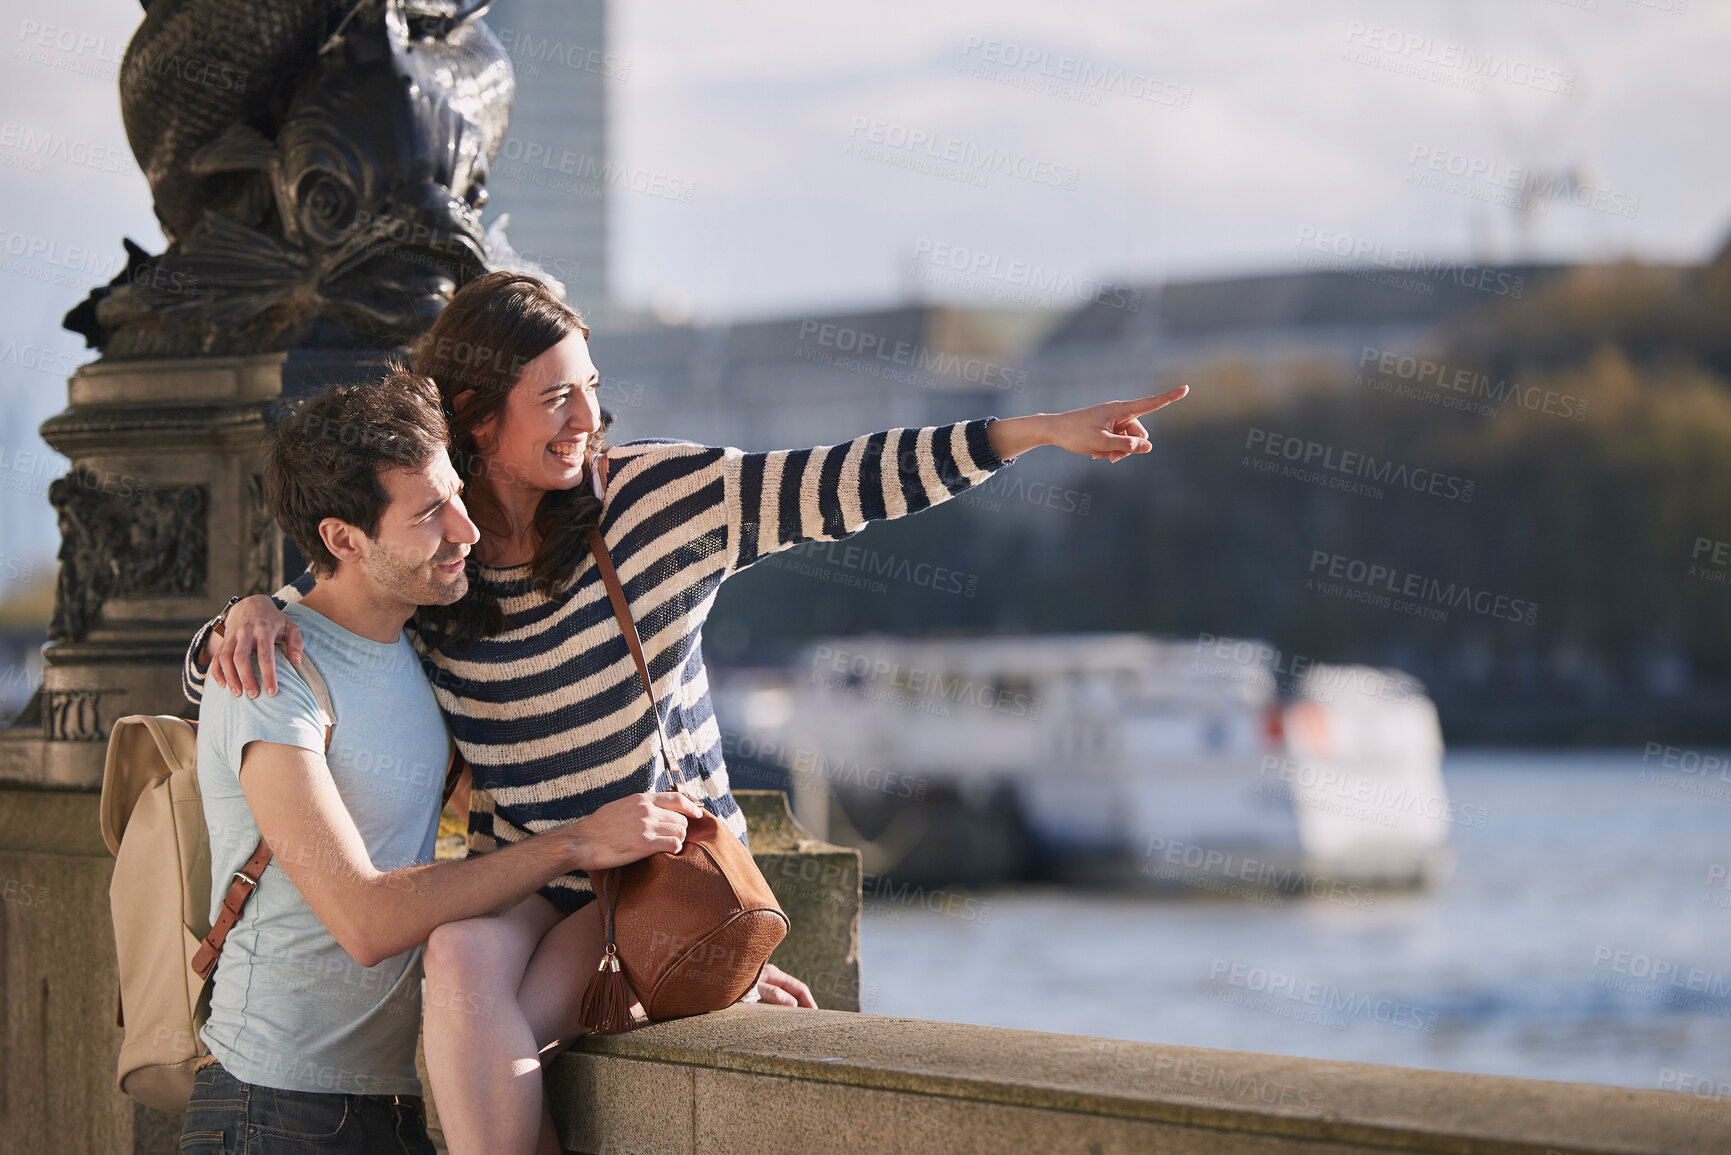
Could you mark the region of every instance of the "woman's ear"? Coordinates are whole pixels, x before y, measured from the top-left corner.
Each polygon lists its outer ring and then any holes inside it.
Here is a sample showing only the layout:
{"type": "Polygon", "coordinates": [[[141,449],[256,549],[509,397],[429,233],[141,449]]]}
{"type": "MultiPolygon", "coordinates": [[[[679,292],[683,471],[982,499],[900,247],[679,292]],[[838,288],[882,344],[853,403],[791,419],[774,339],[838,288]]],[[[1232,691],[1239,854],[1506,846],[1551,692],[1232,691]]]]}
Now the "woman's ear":
{"type": "MultiPolygon", "coordinates": [[[[483,456],[493,451],[493,438],[502,414],[502,410],[497,410],[470,430],[476,448],[483,456]]],[[[451,402],[453,415],[459,415],[475,401],[476,393],[475,389],[466,389],[454,395],[451,402]]]]}

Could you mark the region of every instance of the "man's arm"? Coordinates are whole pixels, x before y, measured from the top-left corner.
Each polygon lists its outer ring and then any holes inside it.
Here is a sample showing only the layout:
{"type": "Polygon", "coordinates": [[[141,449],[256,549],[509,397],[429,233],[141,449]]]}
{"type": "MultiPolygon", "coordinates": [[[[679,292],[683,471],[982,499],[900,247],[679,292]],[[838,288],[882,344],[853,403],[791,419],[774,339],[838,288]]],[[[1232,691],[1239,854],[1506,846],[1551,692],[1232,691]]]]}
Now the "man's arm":
{"type": "Polygon", "coordinates": [[[449,921],[500,911],[572,869],[591,870],[626,864],[658,851],[678,851],[686,835],[687,819],[703,813],[696,802],[674,792],[634,795],[608,804],[582,820],[479,856],[385,871],[377,870],[320,754],[294,745],[252,740],[243,752],[239,781],[256,822],[279,864],[338,943],[362,966],[371,966],[425,941],[433,928],[449,921]]]}

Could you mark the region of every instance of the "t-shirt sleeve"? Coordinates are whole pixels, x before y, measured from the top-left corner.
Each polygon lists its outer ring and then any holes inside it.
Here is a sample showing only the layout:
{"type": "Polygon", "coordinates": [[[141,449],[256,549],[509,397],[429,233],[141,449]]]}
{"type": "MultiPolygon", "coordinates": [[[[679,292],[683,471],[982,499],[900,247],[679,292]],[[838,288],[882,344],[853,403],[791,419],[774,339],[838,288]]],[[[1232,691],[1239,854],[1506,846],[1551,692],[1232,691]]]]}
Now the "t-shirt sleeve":
{"type": "Polygon", "coordinates": [[[213,695],[212,700],[227,699],[225,735],[238,768],[247,743],[264,741],[303,748],[322,754],[326,749],[324,716],[309,687],[280,654],[277,665],[279,690],[275,696],[262,693],[256,698],[213,695]]]}

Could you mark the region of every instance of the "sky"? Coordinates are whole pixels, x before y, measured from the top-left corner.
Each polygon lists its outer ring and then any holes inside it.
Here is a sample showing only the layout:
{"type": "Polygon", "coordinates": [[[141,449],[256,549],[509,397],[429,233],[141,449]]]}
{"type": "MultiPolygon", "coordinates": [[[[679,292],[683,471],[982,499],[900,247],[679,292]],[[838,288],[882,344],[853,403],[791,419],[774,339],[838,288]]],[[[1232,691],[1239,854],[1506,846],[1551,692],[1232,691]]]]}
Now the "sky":
{"type": "MultiPolygon", "coordinates": [[[[1704,260],[1731,235],[1731,154],[1720,143],[1731,114],[1731,5],[1700,0],[1212,0],[1208,3],[844,0],[819,6],[770,0],[672,1],[612,7],[609,135],[619,164],[660,179],[611,201],[611,292],[619,302],[706,322],[895,304],[913,298],[1017,304],[1018,267],[1074,278],[1141,282],[1296,269],[1310,258],[1409,252],[1471,260],[1704,260]],[[1520,208],[1519,190],[1533,183],[1558,195],[1520,208]]],[[[117,270],[125,235],[156,253],[164,243],[122,130],[112,68],[142,14],[136,2],[88,0],[74,7],[0,0],[0,598],[26,565],[47,572],[58,540],[45,482],[67,466],[33,432],[66,403],[65,377],[93,354],[59,325],[64,312],[117,270]],[[32,155],[23,140],[64,139],[57,156],[32,155]]],[[[538,242],[512,231],[520,250],[538,242]]]]}

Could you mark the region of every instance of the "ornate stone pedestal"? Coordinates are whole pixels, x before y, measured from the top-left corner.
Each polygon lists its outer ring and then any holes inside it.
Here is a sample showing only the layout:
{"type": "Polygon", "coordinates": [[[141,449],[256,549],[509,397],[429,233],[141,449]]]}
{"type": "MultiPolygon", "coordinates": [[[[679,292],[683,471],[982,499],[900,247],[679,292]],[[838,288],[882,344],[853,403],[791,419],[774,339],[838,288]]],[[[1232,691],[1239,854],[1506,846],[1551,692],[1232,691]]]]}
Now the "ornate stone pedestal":
{"type": "Polygon", "coordinates": [[[50,488],[62,535],[59,582],[42,689],[35,704],[13,724],[6,760],[9,777],[59,787],[91,789],[100,785],[104,745],[115,718],[132,713],[187,713],[179,685],[182,656],[191,632],[234,594],[269,592],[282,585],[285,544],[264,503],[259,443],[274,404],[336,381],[375,380],[383,373],[383,353],[291,351],[245,357],[92,363],[70,381],[70,407],[41,428],[45,441],[74,461],[74,469],[50,488]],[[39,724],[42,743],[37,758],[16,747],[19,725],[39,724]]]}

